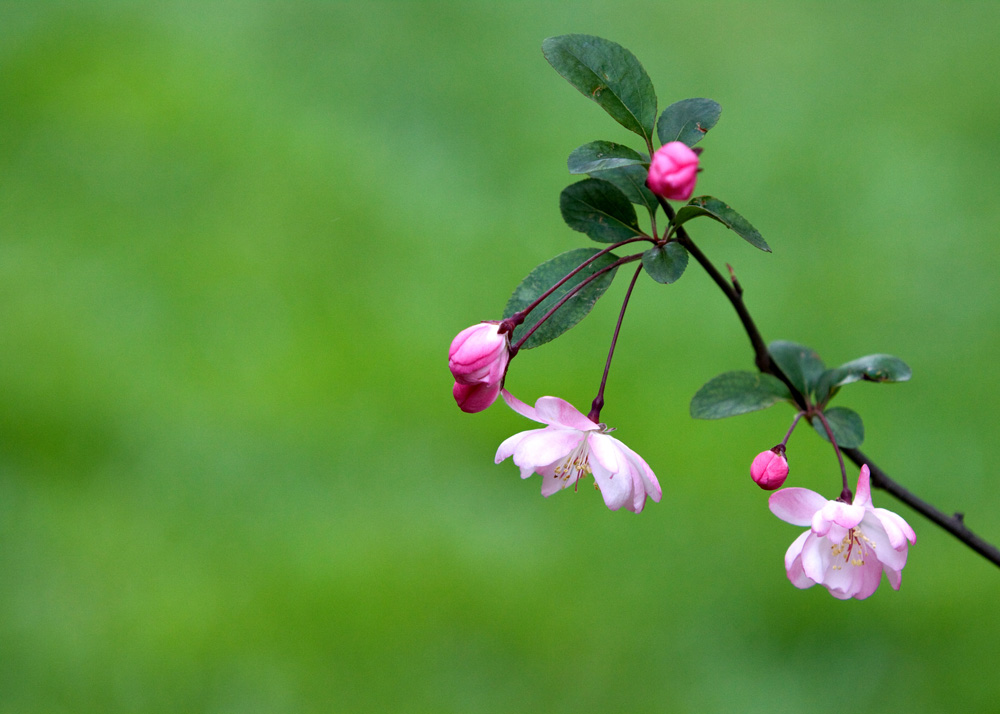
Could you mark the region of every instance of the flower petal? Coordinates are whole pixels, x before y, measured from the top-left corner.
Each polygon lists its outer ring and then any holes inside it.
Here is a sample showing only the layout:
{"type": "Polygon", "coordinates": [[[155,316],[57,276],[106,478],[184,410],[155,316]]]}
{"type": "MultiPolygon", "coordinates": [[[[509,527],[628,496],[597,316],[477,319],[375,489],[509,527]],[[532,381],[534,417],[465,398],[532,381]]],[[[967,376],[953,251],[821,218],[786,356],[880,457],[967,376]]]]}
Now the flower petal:
{"type": "Polygon", "coordinates": [[[531,430],[523,431],[513,435],[502,442],[497,451],[495,457],[495,463],[499,464],[513,454],[517,446],[524,438],[533,433],[544,431],[544,429],[531,430]]]}
{"type": "Polygon", "coordinates": [[[535,406],[535,419],[543,423],[585,431],[598,430],[600,426],[585,416],[570,403],[562,399],[551,396],[545,396],[538,399],[535,406]]]}
{"type": "Polygon", "coordinates": [[[535,408],[529,406],[518,399],[505,389],[501,389],[501,394],[505,402],[516,412],[534,421],[545,423],[537,417],[535,408]]]}
{"type": "Polygon", "coordinates": [[[811,536],[816,537],[808,530],[802,533],[790,546],[786,552],[785,557],[785,566],[787,575],[791,583],[797,588],[805,589],[817,584],[805,574],[802,567],[802,560],[801,555],[804,544],[807,538],[811,536]]]}
{"type": "Polygon", "coordinates": [[[895,550],[892,543],[892,538],[883,527],[882,523],[874,513],[868,512],[862,524],[862,532],[872,546],[872,551],[867,555],[876,557],[881,564],[900,571],[905,565],[907,558],[906,542],[903,538],[904,548],[895,550]]]}
{"type": "Polygon", "coordinates": [[[802,565],[804,574],[817,583],[826,584],[826,574],[830,567],[832,557],[830,541],[826,538],[817,536],[805,540],[802,551],[802,565]]]}
{"type": "Polygon", "coordinates": [[[525,469],[529,469],[528,476],[540,467],[552,465],[569,455],[580,443],[583,437],[582,433],[577,430],[548,428],[530,431],[527,436],[516,445],[513,454],[513,460],[522,470],[522,477],[525,477],[525,469]]]}
{"type": "Polygon", "coordinates": [[[644,459],[622,442],[614,437],[607,436],[622,451],[641,477],[643,489],[648,496],[655,502],[660,502],[662,495],[662,490],[655,475],[644,459]]]}
{"type": "Polygon", "coordinates": [[[880,508],[874,508],[872,511],[885,529],[893,548],[898,550],[907,547],[907,541],[914,544],[916,539],[916,534],[906,521],[896,513],[880,508]]]}
{"type": "Polygon", "coordinates": [[[610,510],[615,511],[630,501],[632,483],[628,475],[623,473],[613,474],[606,470],[598,460],[594,459],[591,463],[592,473],[597,484],[600,489],[606,505],[610,510]]]}
{"type": "Polygon", "coordinates": [[[811,526],[813,515],[827,504],[828,500],[815,492],[801,487],[791,487],[777,491],[770,496],[768,502],[771,512],[784,521],[799,526],[811,526]]]}
{"type": "Polygon", "coordinates": [[[864,464],[861,468],[854,500],[854,505],[858,505],[867,508],[872,505],[870,490],[870,471],[868,465],[864,464]]]}

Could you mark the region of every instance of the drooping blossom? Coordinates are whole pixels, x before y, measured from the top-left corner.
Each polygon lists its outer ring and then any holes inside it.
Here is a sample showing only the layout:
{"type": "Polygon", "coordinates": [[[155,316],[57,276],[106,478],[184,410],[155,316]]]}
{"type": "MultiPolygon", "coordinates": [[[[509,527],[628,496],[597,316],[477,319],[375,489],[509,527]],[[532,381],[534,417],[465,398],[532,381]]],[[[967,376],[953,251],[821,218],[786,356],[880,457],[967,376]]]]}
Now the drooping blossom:
{"type": "Polygon", "coordinates": [[[453,395],[460,408],[467,412],[479,412],[490,406],[496,399],[500,392],[510,356],[508,334],[499,334],[499,322],[483,322],[464,329],[453,339],[449,351],[449,367],[455,379],[453,395]]]}
{"type": "Polygon", "coordinates": [[[906,563],[909,544],[915,543],[916,535],[902,517],[886,509],[874,508],[871,500],[869,467],[861,467],[854,503],[824,499],[821,495],[805,488],[787,488],[770,495],[769,509],[781,519],[794,525],[811,527],[791,544],[785,555],[785,567],[789,579],[796,588],[807,588],[817,583],[826,587],[834,597],[864,599],[873,594],[885,573],[893,589],[899,590],[902,570],[906,563]]]}
{"type": "Polygon", "coordinates": [[[670,200],[688,201],[693,193],[697,177],[699,158],[698,154],[681,141],[674,141],[663,145],[652,156],[647,179],[647,186],[653,193],[670,200]]]}
{"type": "Polygon", "coordinates": [[[781,487],[785,481],[789,472],[788,464],[785,456],[784,447],[780,446],[760,453],[755,457],[750,468],[750,473],[754,482],[764,490],[773,490],[781,487]]]}
{"type": "Polygon", "coordinates": [[[543,428],[520,432],[505,440],[498,449],[495,460],[498,464],[509,457],[520,467],[522,479],[537,473],[542,477],[541,494],[547,497],[560,490],[577,484],[585,476],[592,475],[609,509],[618,510],[623,506],[636,513],[641,512],[648,496],[658,503],[663,493],[654,473],[642,458],[620,441],[609,435],[606,425],[593,422],[565,400],[549,396],[539,398],[534,407],[528,406],[503,389],[503,398],[511,408],[525,417],[547,425],[543,428]]]}

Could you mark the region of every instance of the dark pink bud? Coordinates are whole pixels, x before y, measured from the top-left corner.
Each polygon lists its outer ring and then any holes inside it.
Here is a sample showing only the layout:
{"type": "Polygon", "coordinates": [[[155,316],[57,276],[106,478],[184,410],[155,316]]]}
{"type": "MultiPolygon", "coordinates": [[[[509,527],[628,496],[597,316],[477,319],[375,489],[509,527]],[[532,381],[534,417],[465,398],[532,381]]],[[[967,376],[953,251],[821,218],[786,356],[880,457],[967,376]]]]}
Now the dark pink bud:
{"type": "Polygon", "coordinates": [[[475,413],[487,409],[497,398],[501,389],[501,383],[484,383],[469,385],[456,382],[453,387],[453,395],[461,410],[468,413],[475,413]]]}
{"type": "Polygon", "coordinates": [[[697,177],[699,157],[691,148],[678,140],[663,145],[653,154],[648,173],[647,186],[653,193],[670,200],[688,201],[693,193],[697,177]]]}
{"type": "Polygon", "coordinates": [[[762,452],[755,457],[752,463],[750,471],[753,481],[764,490],[774,490],[782,486],[789,472],[788,464],[784,454],[784,447],[779,445],[773,449],[762,452]]]}
{"type": "Polygon", "coordinates": [[[498,333],[499,323],[491,322],[484,322],[469,327],[459,333],[451,344],[449,352],[449,367],[456,381],[462,384],[471,385],[485,383],[499,385],[503,380],[509,358],[509,344],[507,335],[498,333]]]}

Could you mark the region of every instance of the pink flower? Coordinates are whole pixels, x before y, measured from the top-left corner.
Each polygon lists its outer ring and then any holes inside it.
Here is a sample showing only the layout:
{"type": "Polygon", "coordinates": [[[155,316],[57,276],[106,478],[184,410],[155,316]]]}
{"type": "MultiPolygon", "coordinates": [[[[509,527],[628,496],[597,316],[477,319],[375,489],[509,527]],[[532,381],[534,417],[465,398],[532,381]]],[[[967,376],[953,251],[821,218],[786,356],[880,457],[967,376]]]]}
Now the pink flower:
{"type": "Polygon", "coordinates": [[[544,428],[521,432],[505,440],[498,449],[495,460],[497,464],[511,456],[525,479],[537,472],[542,477],[541,494],[546,497],[561,489],[577,484],[582,477],[592,474],[609,510],[618,510],[623,506],[636,513],[642,512],[648,495],[656,502],[660,502],[662,491],[655,476],[645,461],[621,442],[607,434],[611,429],[594,422],[564,400],[549,396],[539,398],[533,409],[503,389],[503,398],[512,409],[530,419],[548,425],[544,428]]]}
{"type": "Polygon", "coordinates": [[[464,329],[452,341],[449,351],[449,367],[456,381],[453,390],[453,395],[462,411],[478,412],[487,408],[496,400],[501,388],[509,360],[509,339],[507,334],[498,334],[499,322],[483,322],[464,329]]]}
{"type": "Polygon", "coordinates": [[[907,559],[908,544],[915,543],[916,535],[902,517],[890,511],[871,506],[869,467],[861,467],[854,503],[829,500],[810,490],[802,488],[787,488],[770,495],[769,509],[781,519],[794,525],[811,527],[791,544],[785,555],[785,565],[788,577],[795,587],[806,588],[818,583],[826,587],[835,598],[868,598],[877,589],[884,571],[893,589],[899,590],[902,571],[907,559]]]}
{"type": "Polygon", "coordinates": [[[653,154],[648,173],[647,186],[655,194],[671,200],[687,201],[693,193],[696,182],[699,158],[697,153],[682,142],[674,141],[663,145],[653,154]]]}
{"type": "Polygon", "coordinates": [[[762,452],[755,457],[750,468],[750,473],[754,482],[764,490],[773,490],[781,487],[787,477],[789,470],[788,464],[784,454],[784,447],[779,446],[769,450],[762,452]]]}

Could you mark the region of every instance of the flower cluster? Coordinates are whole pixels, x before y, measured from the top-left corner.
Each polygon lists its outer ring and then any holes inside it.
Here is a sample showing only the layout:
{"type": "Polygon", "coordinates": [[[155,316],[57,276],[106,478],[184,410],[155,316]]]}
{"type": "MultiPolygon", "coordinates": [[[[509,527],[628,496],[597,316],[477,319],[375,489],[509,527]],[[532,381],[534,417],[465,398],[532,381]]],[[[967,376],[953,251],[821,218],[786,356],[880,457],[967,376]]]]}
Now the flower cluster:
{"type": "Polygon", "coordinates": [[[899,590],[902,569],[906,563],[909,544],[915,543],[916,534],[901,516],[884,509],[873,507],[870,492],[870,469],[865,464],[860,471],[856,493],[852,503],[836,500],[828,500],[808,489],[792,487],[778,491],[769,497],[769,509],[779,518],[794,525],[810,527],[791,544],[785,555],[785,565],[788,578],[795,587],[807,588],[820,583],[835,597],[841,599],[864,599],[875,593],[884,571],[893,589],[899,590]]]}
{"type": "Polygon", "coordinates": [[[627,49],[599,37],[571,34],[548,38],[541,47],[548,62],[579,91],[598,103],[621,125],[645,139],[642,149],[596,140],[574,149],[567,162],[571,173],[589,175],[563,189],[558,205],[567,226],[603,246],[569,250],[537,266],[521,282],[508,300],[503,321],[482,322],[462,330],[452,341],[448,356],[455,401],[464,412],[481,412],[501,397],[513,411],[541,425],[506,438],[495,452],[497,465],[511,458],[524,480],[537,473],[544,498],[591,479],[608,509],[642,512],[648,500],[662,501],[662,489],[648,462],[615,437],[601,419],[608,374],[630,296],[643,272],[658,284],[673,285],[684,275],[690,256],[705,269],[736,309],[755,351],[756,372],[726,372],[710,380],[691,398],[690,413],[694,418],[717,419],[791,402],[797,412],[782,442],[754,457],[749,473],[756,486],[770,492],[769,508],[780,519],[807,528],[786,550],[786,575],[796,588],[824,585],[835,598],[867,598],[876,591],[884,574],[897,590],[915,532],[898,514],[872,506],[869,465],[861,468],[855,496],[851,494],[841,446],[860,447],[864,433],[861,416],[840,405],[827,413],[828,403],[843,386],[856,382],[908,381],[910,368],[892,355],[871,354],[830,369],[811,348],[782,340],[766,345],[742,302],[742,289],[731,266],[728,281],[698,248],[690,234],[689,223],[704,216],[719,222],[760,251],[771,249],[754,226],[726,202],[709,194],[693,199],[702,148],[693,148],[718,121],[722,108],[707,97],[674,101],[656,118],[656,95],[643,67],[627,49]],[[511,360],[519,353],[555,339],[578,323],[604,294],[620,270],[629,263],[635,268],[620,309],[599,388],[586,415],[560,397],[542,396],[530,407],[504,388],[511,360]],[[833,501],[805,488],[783,488],[790,472],[785,448],[793,431],[803,420],[822,432],[833,447],[840,465],[841,496],[833,501]],[[634,205],[649,207],[648,229],[644,228],[634,205]],[[580,71],[580,57],[587,57],[587,67],[601,67],[601,76],[580,71]],[[663,144],[656,150],[651,141],[654,133],[663,144]],[[687,206],[673,207],[668,201],[687,201],[687,206]],[[648,206],[649,191],[659,199],[648,206]]]}
{"type": "Polygon", "coordinates": [[[545,497],[570,486],[576,486],[583,477],[592,475],[609,509],[614,511],[624,507],[636,513],[642,512],[648,496],[657,503],[661,500],[662,491],[654,473],[642,458],[619,440],[609,435],[609,428],[590,419],[564,400],[549,396],[539,398],[534,407],[527,406],[504,389],[503,398],[514,411],[546,426],[541,429],[523,431],[505,440],[497,450],[495,460],[498,464],[510,457],[520,469],[522,479],[538,473],[542,478],[541,493],[545,497]]]}

